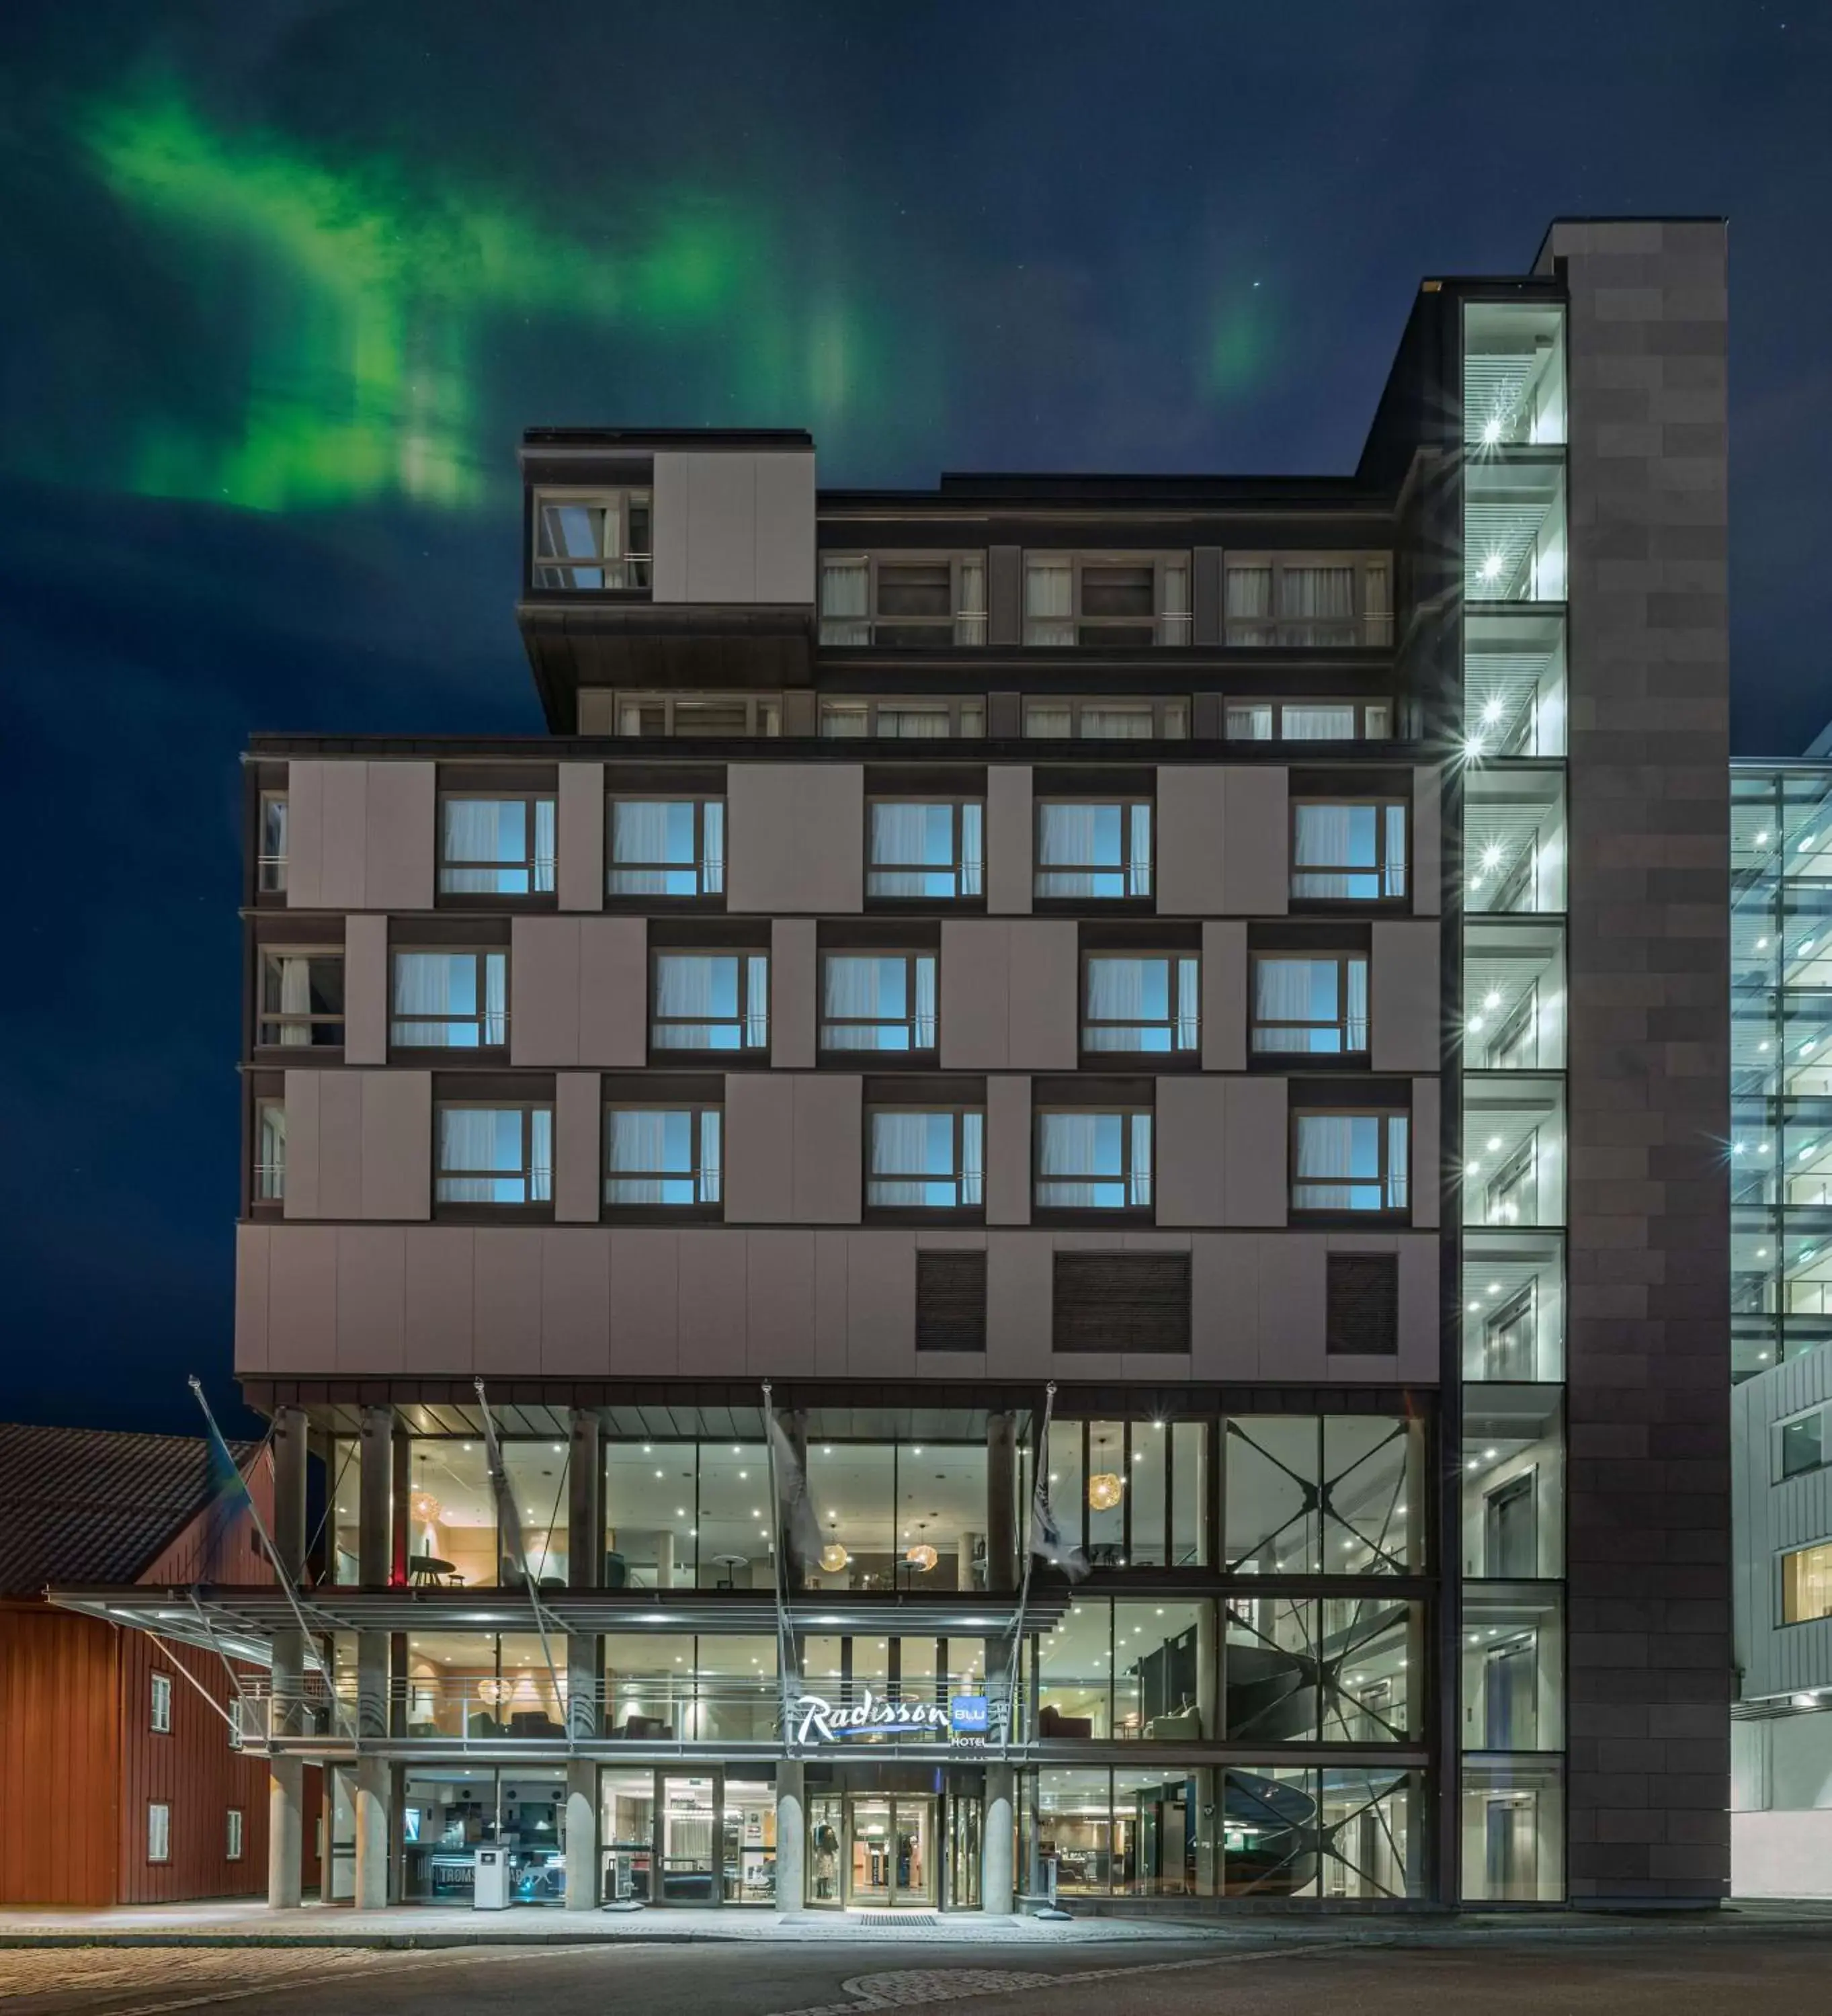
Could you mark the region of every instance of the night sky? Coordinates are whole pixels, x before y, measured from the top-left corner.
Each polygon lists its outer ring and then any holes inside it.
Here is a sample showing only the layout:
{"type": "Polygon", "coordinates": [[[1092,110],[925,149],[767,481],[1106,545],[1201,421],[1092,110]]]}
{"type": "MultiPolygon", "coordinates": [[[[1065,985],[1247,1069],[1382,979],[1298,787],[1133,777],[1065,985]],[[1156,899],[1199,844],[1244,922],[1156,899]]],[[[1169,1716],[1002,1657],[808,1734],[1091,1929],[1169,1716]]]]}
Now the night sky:
{"type": "Polygon", "coordinates": [[[15,897],[0,1053],[0,1417],[191,1429],[190,1369],[228,1399],[237,1150],[239,751],[251,730],[537,732],[542,724],[515,628],[517,432],[531,423],[808,426],[828,484],[928,484],[943,468],[1335,472],[1351,470],[1420,277],[1524,270],[1557,214],[1726,214],[1731,218],[1733,732],[1740,753],[1798,751],[1832,714],[1832,13],[1823,0],[1643,5],[1181,4],[754,4],[483,0],[4,0],[0,12],[0,724],[15,897]]]}

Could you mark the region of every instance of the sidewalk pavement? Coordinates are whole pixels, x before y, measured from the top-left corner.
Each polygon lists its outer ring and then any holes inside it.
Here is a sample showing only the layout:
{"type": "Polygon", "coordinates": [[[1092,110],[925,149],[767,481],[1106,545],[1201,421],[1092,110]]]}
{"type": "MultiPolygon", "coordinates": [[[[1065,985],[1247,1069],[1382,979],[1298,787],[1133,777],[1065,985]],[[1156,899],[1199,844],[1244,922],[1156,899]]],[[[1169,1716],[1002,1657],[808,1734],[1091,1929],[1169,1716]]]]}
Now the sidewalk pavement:
{"type": "Polygon", "coordinates": [[[1082,1916],[1067,1921],[917,1911],[780,1913],[750,1907],[678,1907],[578,1913],[531,1906],[484,1913],[454,1907],[398,1906],[375,1913],[314,1905],[272,1912],[257,1899],[98,1910],[0,1909],[0,1949],[63,1946],[438,1948],[479,1946],[560,1946],[751,1942],[805,1944],[880,1942],[1045,1946],[1191,1942],[1446,1945],[1475,1942],[1788,1932],[1832,1938],[1832,1901],[1747,1901],[1702,1910],[1611,1913],[1562,1910],[1453,1914],[1409,1912],[1341,1914],[1231,1910],[1226,1918],[1179,1915],[1082,1916]]]}

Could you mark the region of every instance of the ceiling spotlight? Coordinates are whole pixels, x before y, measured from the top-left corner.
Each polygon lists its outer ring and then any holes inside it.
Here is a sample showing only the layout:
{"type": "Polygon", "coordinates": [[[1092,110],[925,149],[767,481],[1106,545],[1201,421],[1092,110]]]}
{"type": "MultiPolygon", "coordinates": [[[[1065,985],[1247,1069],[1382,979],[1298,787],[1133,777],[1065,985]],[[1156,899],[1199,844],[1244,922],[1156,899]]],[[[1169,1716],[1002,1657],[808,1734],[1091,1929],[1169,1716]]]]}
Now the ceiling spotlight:
{"type": "Polygon", "coordinates": [[[1492,1153],[1499,1151],[1503,1145],[1502,1137],[1497,1136],[1489,1137],[1486,1143],[1486,1147],[1488,1152],[1492,1153]]]}
{"type": "Polygon", "coordinates": [[[1485,1025],[1484,1017],[1479,1014],[1470,1018],[1467,1026],[1468,1033],[1474,1035],[1480,1033],[1485,1025]]]}
{"type": "Polygon", "coordinates": [[[1485,1010],[1492,1011],[1501,1005],[1501,995],[1498,990],[1491,990],[1485,995],[1482,1005],[1485,1010]]]}
{"type": "Polygon", "coordinates": [[[1485,723],[1492,725],[1501,718],[1503,711],[1503,704],[1500,696],[1495,695],[1490,697],[1485,704],[1481,710],[1481,719],[1485,723]]]}
{"type": "Polygon", "coordinates": [[[1491,582],[1496,579],[1501,573],[1503,563],[1502,556],[1497,553],[1491,553],[1484,560],[1479,570],[1479,578],[1485,582],[1491,582]]]}
{"type": "Polygon", "coordinates": [[[1769,837],[1767,831],[1764,830],[1757,833],[1754,837],[1753,844],[1758,847],[1764,845],[1767,843],[1769,837]]]}
{"type": "Polygon", "coordinates": [[[1482,430],[1481,440],[1484,445],[1492,446],[1499,443],[1502,430],[1502,422],[1499,417],[1493,417],[1485,423],[1482,430]]]}

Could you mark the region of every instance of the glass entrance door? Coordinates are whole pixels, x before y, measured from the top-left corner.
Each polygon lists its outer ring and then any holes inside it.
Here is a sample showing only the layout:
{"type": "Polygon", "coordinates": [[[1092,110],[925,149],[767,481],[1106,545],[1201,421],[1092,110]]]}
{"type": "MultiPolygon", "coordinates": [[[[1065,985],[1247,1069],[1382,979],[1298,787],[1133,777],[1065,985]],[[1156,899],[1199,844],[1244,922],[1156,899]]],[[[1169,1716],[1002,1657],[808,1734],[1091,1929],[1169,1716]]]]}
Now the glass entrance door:
{"type": "Polygon", "coordinates": [[[847,1905],[851,1908],[891,1908],[907,1906],[934,1908],[938,1899],[934,1849],[935,1800],[933,1795],[853,1795],[848,1800],[847,1905]]]}

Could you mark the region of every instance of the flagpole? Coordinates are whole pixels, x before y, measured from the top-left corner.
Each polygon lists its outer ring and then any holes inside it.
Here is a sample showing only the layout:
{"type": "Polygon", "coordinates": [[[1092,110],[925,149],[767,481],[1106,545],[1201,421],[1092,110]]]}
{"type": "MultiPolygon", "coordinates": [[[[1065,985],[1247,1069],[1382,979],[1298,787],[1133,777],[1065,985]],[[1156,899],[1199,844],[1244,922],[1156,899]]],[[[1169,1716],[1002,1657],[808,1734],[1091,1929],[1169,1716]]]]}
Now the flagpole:
{"type": "Polygon", "coordinates": [[[786,1536],[782,1522],[782,1491],[776,1454],[776,1438],[772,1383],[765,1381],[761,1384],[765,1447],[770,1486],[772,1564],[778,1632],[779,1679],[777,1690],[786,1755],[792,1745],[792,1724],[786,1690],[793,1665],[793,1635],[788,1613],[785,1580],[786,1536]]]}
{"type": "Polygon", "coordinates": [[[1056,1386],[1050,1381],[1046,1388],[1046,1406],[1033,1457],[1031,1501],[1024,1509],[1025,1557],[1013,1626],[1012,1655],[1008,1668],[1009,1703],[1002,1737],[1001,1760],[1009,1757],[1011,1733],[1017,1705],[1018,1676],[1021,1673],[1024,1626],[1035,1557],[1034,1508],[1040,1481],[1041,1468],[1047,1461],[1048,1438],[1056,1386]]]}
{"type": "Polygon", "coordinates": [[[473,1380],[480,1404],[488,1464],[499,1526],[505,1507],[513,1525],[516,1547],[556,1704],[565,1701],[569,1751],[575,1747],[571,1702],[557,1675],[549,1646],[548,1625],[552,1622],[558,1631],[558,1619],[551,1619],[542,1600],[507,1478],[487,1397],[484,1381],[480,1377],[473,1380]]]}

